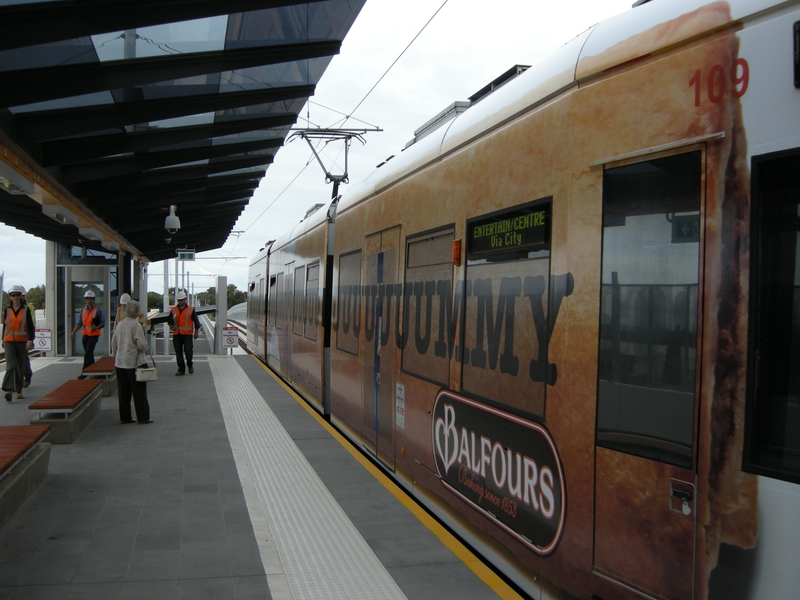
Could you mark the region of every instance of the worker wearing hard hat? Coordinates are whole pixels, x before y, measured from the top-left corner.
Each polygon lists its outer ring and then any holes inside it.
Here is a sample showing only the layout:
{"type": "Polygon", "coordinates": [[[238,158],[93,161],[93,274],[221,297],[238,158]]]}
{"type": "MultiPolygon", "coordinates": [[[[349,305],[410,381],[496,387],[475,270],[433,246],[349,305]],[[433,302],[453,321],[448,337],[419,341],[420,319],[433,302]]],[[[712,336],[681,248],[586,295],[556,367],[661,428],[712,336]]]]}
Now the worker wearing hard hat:
{"type": "Polygon", "coordinates": [[[22,392],[24,376],[25,360],[28,351],[32,349],[35,336],[35,328],[27,308],[22,305],[22,296],[25,291],[22,286],[13,285],[8,292],[10,301],[9,305],[3,309],[3,343],[6,360],[6,369],[2,384],[5,400],[10,403],[15,392],[17,400],[23,398],[22,392]]]}
{"type": "MultiPolygon", "coordinates": [[[[126,318],[125,307],[127,303],[131,301],[131,297],[128,293],[124,293],[120,296],[113,326],[115,331],[118,323],[122,320],[126,318]]],[[[137,319],[140,324],[144,324],[145,320],[144,316],[140,311],[139,315],[137,319]]]]}
{"type": "Polygon", "coordinates": [[[176,295],[177,305],[170,310],[169,324],[173,331],[173,345],[176,356],[178,369],[175,376],[184,376],[187,365],[190,374],[194,373],[193,364],[193,340],[198,338],[201,326],[195,310],[187,304],[186,293],[179,290],[176,295]]]}
{"type": "MultiPolygon", "coordinates": [[[[78,330],[82,330],[82,343],[84,350],[84,358],[83,367],[84,369],[95,362],[94,355],[94,350],[99,340],[101,334],[101,330],[105,327],[106,322],[105,315],[101,307],[95,305],[95,291],[89,290],[84,293],[85,305],[79,315],[79,319],[70,335],[71,340],[78,330]]],[[[78,378],[83,378],[86,376],[82,375],[78,378]]]]}

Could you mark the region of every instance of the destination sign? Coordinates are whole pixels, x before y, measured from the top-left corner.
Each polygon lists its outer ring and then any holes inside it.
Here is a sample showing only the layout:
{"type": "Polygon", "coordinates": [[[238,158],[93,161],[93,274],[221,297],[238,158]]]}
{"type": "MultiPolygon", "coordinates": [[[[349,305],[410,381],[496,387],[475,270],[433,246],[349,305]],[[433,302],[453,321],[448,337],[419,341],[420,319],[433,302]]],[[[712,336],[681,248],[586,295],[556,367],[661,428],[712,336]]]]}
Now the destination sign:
{"type": "Polygon", "coordinates": [[[537,250],[549,248],[551,221],[551,202],[539,202],[535,204],[496,213],[468,221],[467,228],[468,253],[471,257],[502,252],[525,250],[537,250]]]}

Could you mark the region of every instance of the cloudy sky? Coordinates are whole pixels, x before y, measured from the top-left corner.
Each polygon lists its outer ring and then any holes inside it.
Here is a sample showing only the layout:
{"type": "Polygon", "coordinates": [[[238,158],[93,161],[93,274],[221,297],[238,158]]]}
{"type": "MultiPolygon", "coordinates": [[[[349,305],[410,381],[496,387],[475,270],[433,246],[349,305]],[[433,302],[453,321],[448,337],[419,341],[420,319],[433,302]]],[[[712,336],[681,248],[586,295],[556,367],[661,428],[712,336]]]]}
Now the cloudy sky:
{"type": "MultiPolygon", "coordinates": [[[[490,2],[475,0],[368,0],[365,5],[302,115],[315,127],[379,128],[384,131],[365,134],[366,146],[354,141],[349,154],[349,177],[353,184],[367,177],[383,159],[399,153],[419,126],[455,101],[464,100],[515,64],[532,65],[600,20],[629,9],[634,0],[564,0],[558,3],[542,0],[497,0],[490,2]]],[[[313,204],[329,201],[332,189],[305,141],[296,139],[280,150],[224,247],[200,254],[195,262],[185,265],[196,292],[214,285],[216,275],[225,275],[238,289],[246,289],[248,261],[269,240],[276,238],[296,224],[313,204]]],[[[30,287],[45,283],[44,241],[0,224],[0,271],[5,273],[4,288],[17,283],[30,287]]],[[[329,144],[322,158],[331,173],[342,173],[344,155],[341,145],[329,144]]],[[[164,262],[150,265],[149,290],[163,291],[164,262]]],[[[296,126],[307,126],[302,119],[296,126]]],[[[169,267],[174,274],[174,260],[169,267]]]]}

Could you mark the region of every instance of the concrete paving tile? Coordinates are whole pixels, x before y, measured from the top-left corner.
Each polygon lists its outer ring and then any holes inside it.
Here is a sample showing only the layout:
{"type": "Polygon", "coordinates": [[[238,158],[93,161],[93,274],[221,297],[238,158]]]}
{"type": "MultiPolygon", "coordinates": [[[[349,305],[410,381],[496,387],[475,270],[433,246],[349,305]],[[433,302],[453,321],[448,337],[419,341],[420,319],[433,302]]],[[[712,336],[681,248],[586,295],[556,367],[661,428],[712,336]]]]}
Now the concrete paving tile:
{"type": "Polygon", "coordinates": [[[403,590],[408,598],[453,598],[453,590],[458,590],[458,600],[484,600],[497,597],[482,581],[462,564],[434,564],[411,567],[389,567],[388,571],[403,590]]]}
{"type": "Polygon", "coordinates": [[[130,565],[126,581],[177,580],[180,575],[180,549],[164,549],[135,550],[131,557],[130,565]]]}
{"type": "Polygon", "coordinates": [[[61,585],[29,585],[16,587],[12,593],[8,596],[9,600],[62,600],[69,590],[69,584],[63,584],[61,585]]]}
{"type": "Polygon", "coordinates": [[[180,590],[181,584],[179,580],[176,579],[172,580],[140,581],[128,581],[123,586],[122,600],[174,600],[180,597],[180,590]]]}
{"type": "Polygon", "coordinates": [[[137,553],[144,551],[165,550],[179,550],[181,546],[181,534],[180,529],[176,527],[156,530],[156,529],[139,530],[135,541],[134,552],[137,553]]]}
{"type": "Polygon", "coordinates": [[[269,589],[269,585],[266,576],[262,575],[260,576],[238,577],[234,577],[234,600],[271,600],[272,596],[269,589]]]}
{"type": "Polygon", "coordinates": [[[17,583],[20,586],[53,585],[70,584],[73,580],[77,571],[77,566],[71,567],[69,566],[42,565],[28,568],[20,576],[17,583]]]}
{"type": "Polygon", "coordinates": [[[121,600],[123,595],[124,583],[94,583],[92,584],[72,584],[63,600],[121,600]]]}
{"type": "Polygon", "coordinates": [[[255,576],[264,574],[264,566],[261,559],[258,546],[255,541],[251,536],[249,540],[237,537],[229,538],[227,545],[227,551],[231,567],[231,574],[234,576],[255,576]]]}
{"type": "Polygon", "coordinates": [[[33,558],[32,556],[19,556],[21,557],[9,558],[4,560],[0,560],[0,586],[16,586],[33,558]]]}
{"type": "Polygon", "coordinates": [[[210,579],[185,580],[181,582],[179,600],[217,600],[221,598],[235,598],[235,584],[233,578],[227,577],[210,579]]]}
{"type": "Polygon", "coordinates": [[[224,544],[203,542],[201,543],[182,543],[181,548],[180,579],[188,579],[215,577],[231,577],[232,571],[224,544]]]}
{"type": "Polygon", "coordinates": [[[109,552],[104,554],[90,555],[86,554],[80,564],[73,581],[77,583],[110,582],[118,582],[125,581],[130,563],[131,551],[123,552],[109,552]]]}

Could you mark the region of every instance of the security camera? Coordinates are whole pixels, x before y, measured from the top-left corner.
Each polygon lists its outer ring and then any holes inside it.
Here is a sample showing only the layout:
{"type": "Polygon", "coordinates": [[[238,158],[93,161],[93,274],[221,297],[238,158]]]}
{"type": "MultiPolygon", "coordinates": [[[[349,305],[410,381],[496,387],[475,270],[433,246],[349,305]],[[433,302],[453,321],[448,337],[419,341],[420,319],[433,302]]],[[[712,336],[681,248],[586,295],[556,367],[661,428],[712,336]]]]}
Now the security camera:
{"type": "Polygon", "coordinates": [[[170,244],[172,239],[171,237],[167,237],[166,239],[165,237],[165,242],[168,244],[170,244]]]}
{"type": "Polygon", "coordinates": [[[176,206],[171,204],[170,209],[170,215],[166,218],[164,226],[168,233],[173,235],[177,233],[181,226],[180,224],[180,220],[175,214],[176,206]]]}

